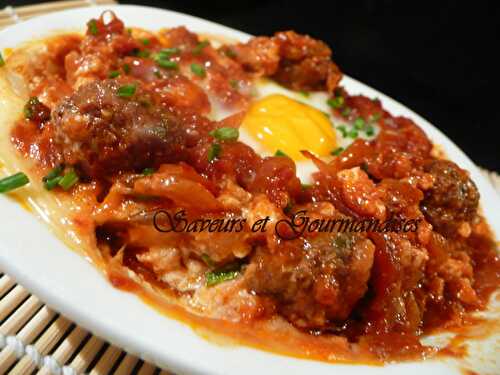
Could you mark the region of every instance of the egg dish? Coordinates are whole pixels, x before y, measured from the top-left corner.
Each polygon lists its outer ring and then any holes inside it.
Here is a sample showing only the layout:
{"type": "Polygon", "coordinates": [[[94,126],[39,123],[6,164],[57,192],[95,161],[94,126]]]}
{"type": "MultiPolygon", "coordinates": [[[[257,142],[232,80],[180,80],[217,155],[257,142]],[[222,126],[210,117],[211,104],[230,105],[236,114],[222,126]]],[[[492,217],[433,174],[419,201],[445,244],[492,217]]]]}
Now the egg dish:
{"type": "Polygon", "coordinates": [[[237,43],[191,32],[181,25],[154,32],[126,26],[113,12],[106,12],[99,18],[88,21],[84,35],[73,33],[61,34],[2,52],[0,59],[1,129],[0,159],[7,177],[0,179],[0,192],[19,198],[48,223],[56,235],[95,264],[115,287],[133,292],[168,314],[221,336],[263,349],[313,359],[372,363],[423,358],[449,353],[446,348],[423,344],[422,337],[433,331],[472,325],[471,313],[485,308],[500,279],[496,242],[479,210],[479,192],[466,171],[443,157],[421,129],[410,119],[389,114],[378,99],[348,93],[341,85],[342,75],[327,44],[290,30],[237,43]],[[299,235],[277,225],[303,212],[311,220],[411,220],[420,224],[413,231],[301,231],[299,235]],[[239,230],[176,230],[156,221],[160,212],[164,218],[181,217],[188,222],[237,222],[239,230]],[[252,224],[267,219],[266,231],[252,231],[252,224]]]}

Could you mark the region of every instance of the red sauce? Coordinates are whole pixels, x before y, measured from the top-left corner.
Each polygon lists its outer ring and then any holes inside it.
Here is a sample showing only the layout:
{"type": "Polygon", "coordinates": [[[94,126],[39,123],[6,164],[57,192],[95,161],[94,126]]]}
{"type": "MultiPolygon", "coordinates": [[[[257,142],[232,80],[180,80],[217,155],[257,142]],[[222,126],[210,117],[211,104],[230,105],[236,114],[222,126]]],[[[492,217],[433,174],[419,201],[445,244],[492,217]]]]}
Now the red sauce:
{"type": "MultiPolygon", "coordinates": [[[[290,32],[252,39],[249,43],[215,49],[181,26],[149,36],[147,43],[127,31],[120,20],[112,16],[110,23],[101,18],[90,22],[86,36],[66,35],[47,41],[50,53],[43,64],[57,67],[25,78],[39,83],[30,95],[41,98],[28,117],[15,123],[11,137],[21,156],[35,161],[40,176],[61,162],[76,169],[87,188],[86,195],[72,191],[74,201],[86,199],[100,212],[75,218],[74,224],[99,244],[88,251],[93,259],[103,259],[102,267],[115,287],[135,293],[164,314],[191,325],[197,332],[228,338],[232,342],[297,357],[327,361],[378,364],[394,360],[423,359],[437,354],[458,357],[466,356],[466,341],[497,330],[491,322],[472,320],[469,314],[485,308],[500,279],[500,262],[493,237],[477,210],[477,191],[466,173],[453,163],[436,160],[431,154],[432,144],[422,130],[409,119],[390,115],[377,100],[351,95],[337,85],[341,74],[330,58],[331,52],[322,42],[290,32]],[[220,141],[218,154],[214,156],[214,138],[210,132],[221,127],[238,127],[251,94],[234,86],[248,88],[255,76],[271,76],[291,88],[319,88],[342,97],[342,105],[333,112],[351,121],[359,117],[376,124],[381,131],[373,141],[356,140],[340,156],[327,163],[309,155],[318,168],[312,187],[304,188],[297,177],[294,161],[285,157],[262,157],[244,143],[220,141]],[[418,233],[400,234],[368,233],[333,239],[315,233],[286,241],[271,235],[242,234],[232,238],[201,236],[191,243],[188,235],[165,239],[144,225],[147,214],[159,208],[167,210],[187,207],[189,215],[238,215],[243,207],[254,215],[264,214],[284,218],[305,206],[321,219],[332,206],[336,214],[357,219],[371,217],[422,220],[418,233]],[[159,243],[181,249],[204,245],[216,267],[245,261],[244,277],[257,308],[244,306],[240,323],[200,316],[171,301],[183,294],[159,276],[162,263],[146,259],[159,243]],[[419,337],[440,329],[457,330],[458,336],[442,350],[421,346],[419,337]],[[219,122],[207,118],[211,105],[209,97],[238,114],[219,122]],[[154,293],[125,275],[131,269],[156,288],[154,293]],[[223,194],[237,203],[226,210],[218,199],[223,194]],[[167,68],[159,69],[158,54],[168,54],[167,68]],[[116,94],[125,86],[133,86],[132,94],[116,94]],[[140,174],[146,166],[155,168],[154,174],[140,174]],[[237,258],[233,252],[235,248],[247,253],[237,258]]],[[[181,262],[196,261],[201,268],[204,252],[195,252],[169,255],[181,262]]]]}

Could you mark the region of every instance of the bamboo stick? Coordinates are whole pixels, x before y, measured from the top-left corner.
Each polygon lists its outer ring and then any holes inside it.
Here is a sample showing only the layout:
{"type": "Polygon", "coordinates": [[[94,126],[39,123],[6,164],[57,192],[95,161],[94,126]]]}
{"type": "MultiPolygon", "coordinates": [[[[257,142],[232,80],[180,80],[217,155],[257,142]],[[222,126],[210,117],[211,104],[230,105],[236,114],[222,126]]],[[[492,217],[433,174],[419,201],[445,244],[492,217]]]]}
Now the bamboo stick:
{"type": "MultiPolygon", "coordinates": [[[[42,335],[33,346],[42,356],[48,354],[68,330],[72,323],[63,316],[59,316],[42,335]]],[[[31,356],[25,355],[16,365],[11,371],[12,374],[31,374],[37,367],[38,363],[35,362],[31,356]]]]}
{"type": "Polygon", "coordinates": [[[22,304],[20,308],[3,323],[0,327],[0,333],[7,335],[11,335],[16,333],[28,320],[32,318],[36,311],[42,306],[42,302],[38,300],[35,296],[32,296],[22,304]]]}
{"type": "Polygon", "coordinates": [[[5,297],[0,300],[0,321],[4,320],[22,301],[24,299],[29,296],[29,292],[25,289],[19,285],[15,286],[5,297]]]}
{"type": "Polygon", "coordinates": [[[13,279],[6,275],[3,275],[0,279],[0,296],[2,296],[10,289],[15,285],[15,281],[13,279]]]}
{"type": "Polygon", "coordinates": [[[82,349],[76,356],[71,363],[70,366],[78,373],[84,372],[95,357],[104,344],[104,342],[100,339],[95,336],[92,336],[82,349]]]}
{"type": "Polygon", "coordinates": [[[115,375],[128,375],[132,373],[132,371],[136,365],[139,360],[137,357],[130,354],[127,354],[120,363],[114,374],[115,375]]]}
{"type": "MultiPolygon", "coordinates": [[[[81,327],[77,326],[59,346],[56,350],[52,355],[59,365],[63,366],[77,349],[79,345],[85,338],[89,333],[81,327]]],[[[51,375],[51,370],[46,365],[38,371],[37,375],[51,375]]]]}
{"type": "MultiPolygon", "coordinates": [[[[17,335],[17,338],[26,345],[32,342],[46,327],[55,315],[55,312],[44,305],[38,312],[21,330],[17,335]]],[[[16,362],[16,353],[9,345],[0,352],[0,374],[4,373],[16,362]]]]}
{"type": "Polygon", "coordinates": [[[116,361],[119,357],[122,351],[123,350],[119,349],[112,345],[110,345],[106,350],[95,366],[90,372],[90,375],[104,375],[108,374],[116,361]]]}
{"type": "Polygon", "coordinates": [[[140,369],[138,373],[138,375],[151,375],[155,372],[156,368],[154,366],[147,362],[144,362],[140,369]]]}

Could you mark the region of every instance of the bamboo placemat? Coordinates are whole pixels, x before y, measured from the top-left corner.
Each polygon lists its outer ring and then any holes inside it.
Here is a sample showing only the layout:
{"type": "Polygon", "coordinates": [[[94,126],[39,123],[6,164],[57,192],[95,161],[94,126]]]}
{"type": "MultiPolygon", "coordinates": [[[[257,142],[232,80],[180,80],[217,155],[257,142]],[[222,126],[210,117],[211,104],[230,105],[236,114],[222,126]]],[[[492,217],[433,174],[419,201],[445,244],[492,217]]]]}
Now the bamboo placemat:
{"type": "MultiPolygon", "coordinates": [[[[169,373],[154,366],[98,338],[48,307],[11,278],[0,270],[0,375],[7,373],[12,374],[66,375],[87,374],[93,375],[114,374],[118,375],[135,374],[145,375],[156,374],[168,375],[169,373]]],[[[117,3],[113,0],[77,0],[73,1],[62,1],[19,7],[8,7],[0,11],[0,29],[7,26],[35,16],[55,11],[80,7],[117,3]]],[[[482,171],[500,194],[500,176],[494,172],[482,171]]]]}

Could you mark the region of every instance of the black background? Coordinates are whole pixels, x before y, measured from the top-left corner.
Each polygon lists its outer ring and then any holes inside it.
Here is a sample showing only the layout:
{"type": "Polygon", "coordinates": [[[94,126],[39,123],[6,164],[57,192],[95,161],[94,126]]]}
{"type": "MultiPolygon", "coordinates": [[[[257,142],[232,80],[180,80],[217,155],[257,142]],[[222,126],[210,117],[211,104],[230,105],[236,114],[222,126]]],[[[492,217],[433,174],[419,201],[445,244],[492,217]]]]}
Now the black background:
{"type": "MultiPolygon", "coordinates": [[[[136,1],[119,2],[149,5],[183,12],[208,19],[253,34],[269,35],[279,30],[293,29],[323,40],[331,46],[334,52],[334,59],[345,73],[377,89],[401,102],[421,115],[443,131],[479,165],[500,172],[500,107],[497,83],[500,67],[497,56],[500,51],[500,7],[497,2],[457,1],[424,2],[420,1],[381,0],[325,1],[304,0],[299,2],[263,0],[201,1],[136,1]]],[[[0,6],[30,3],[35,1],[0,1],[0,6]]]]}

